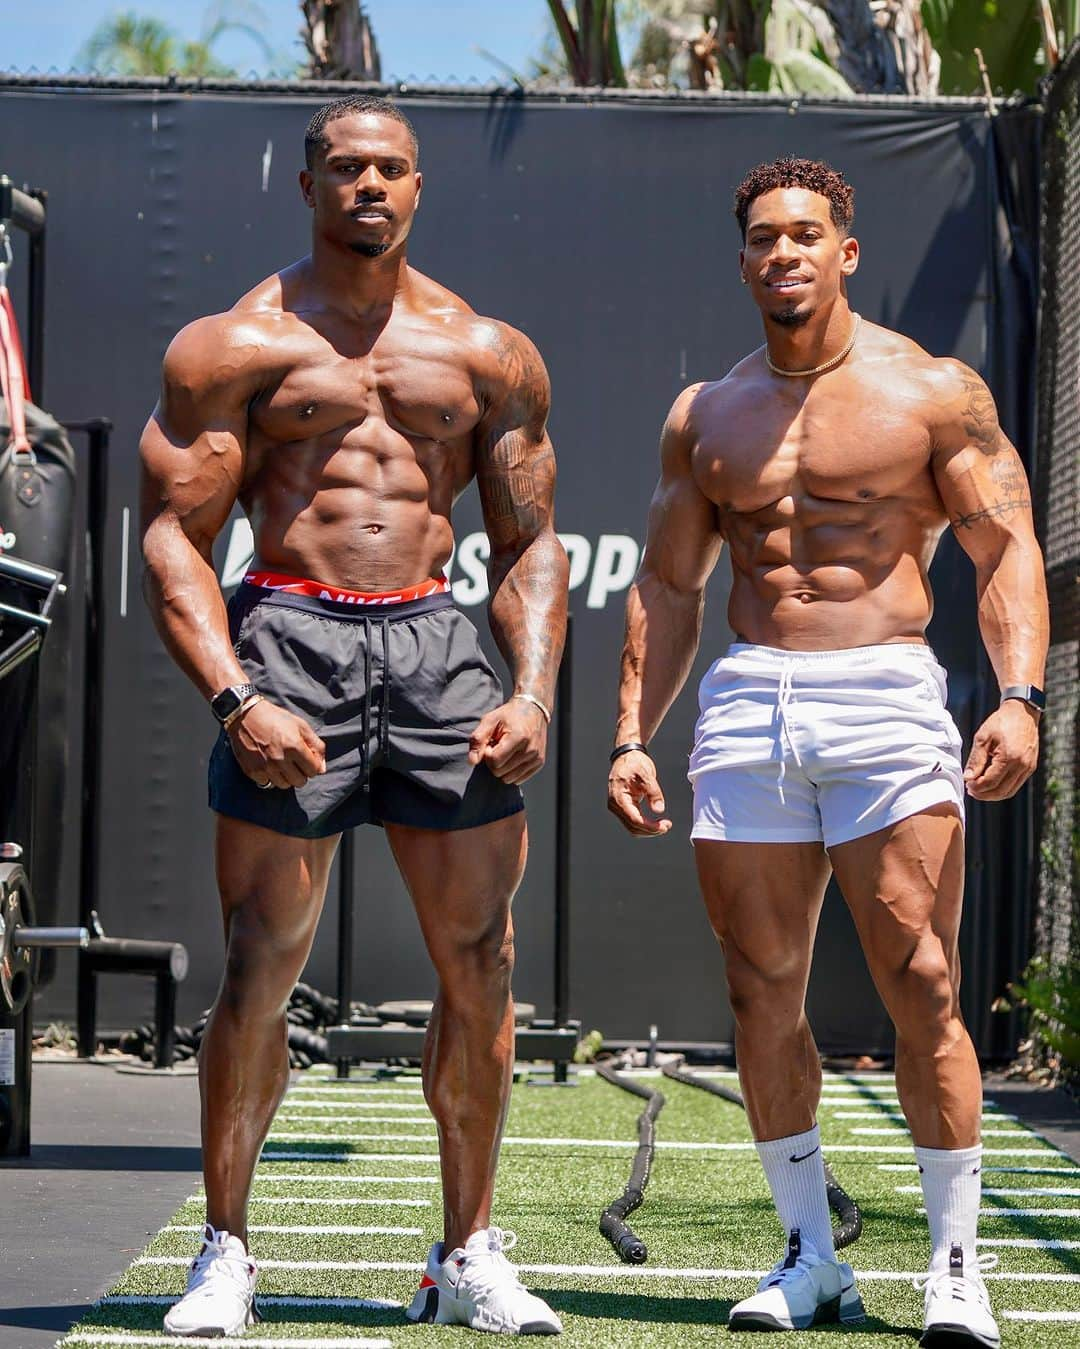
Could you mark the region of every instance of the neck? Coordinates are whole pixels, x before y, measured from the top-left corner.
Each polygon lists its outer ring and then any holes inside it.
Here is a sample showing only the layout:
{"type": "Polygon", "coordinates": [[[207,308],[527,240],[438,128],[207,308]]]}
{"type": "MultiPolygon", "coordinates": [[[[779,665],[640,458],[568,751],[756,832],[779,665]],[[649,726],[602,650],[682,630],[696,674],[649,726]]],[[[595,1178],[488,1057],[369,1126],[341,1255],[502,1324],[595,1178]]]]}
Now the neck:
{"type": "Polygon", "coordinates": [[[786,370],[810,369],[827,362],[843,350],[851,336],[854,319],[845,296],[840,294],[828,309],[821,308],[805,323],[796,327],[785,326],[765,316],[763,322],[769,356],[774,364],[786,370]]]}
{"type": "Polygon", "coordinates": [[[331,306],[351,315],[364,316],[392,307],[395,297],[405,287],[408,269],[404,246],[400,246],[378,257],[366,257],[316,234],[313,238],[311,255],[313,276],[331,306]]]}

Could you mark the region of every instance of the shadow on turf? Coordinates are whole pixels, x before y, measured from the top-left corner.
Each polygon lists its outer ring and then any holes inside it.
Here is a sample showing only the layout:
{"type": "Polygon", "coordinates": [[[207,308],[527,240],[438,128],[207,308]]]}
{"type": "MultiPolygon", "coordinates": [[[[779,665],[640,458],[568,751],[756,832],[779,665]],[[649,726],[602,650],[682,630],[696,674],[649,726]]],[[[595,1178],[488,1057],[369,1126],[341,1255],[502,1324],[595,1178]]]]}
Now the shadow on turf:
{"type": "MultiPolygon", "coordinates": [[[[712,1325],[725,1326],[735,1300],[728,1298],[671,1298],[601,1292],[532,1288],[533,1292],[544,1299],[554,1310],[581,1317],[643,1323],[712,1325]]],[[[846,1333],[885,1333],[917,1339],[921,1337],[921,1328],[895,1325],[878,1317],[868,1316],[864,1322],[850,1326],[828,1325],[815,1328],[815,1333],[832,1331],[846,1333]]]]}

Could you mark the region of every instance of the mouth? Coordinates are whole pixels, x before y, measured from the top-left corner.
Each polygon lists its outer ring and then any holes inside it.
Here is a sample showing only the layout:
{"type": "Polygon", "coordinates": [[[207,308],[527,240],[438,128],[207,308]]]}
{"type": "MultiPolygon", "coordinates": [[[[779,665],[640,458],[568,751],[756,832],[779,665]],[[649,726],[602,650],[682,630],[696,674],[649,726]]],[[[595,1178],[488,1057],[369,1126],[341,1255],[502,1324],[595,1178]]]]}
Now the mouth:
{"type": "Polygon", "coordinates": [[[784,277],[764,282],[767,288],[772,291],[780,293],[785,293],[802,287],[809,284],[809,279],[798,277],[784,277]]]}
{"type": "Polygon", "coordinates": [[[372,206],[364,206],[357,208],[350,212],[352,219],[360,223],[371,224],[386,224],[392,219],[391,213],[383,208],[372,206]]]}

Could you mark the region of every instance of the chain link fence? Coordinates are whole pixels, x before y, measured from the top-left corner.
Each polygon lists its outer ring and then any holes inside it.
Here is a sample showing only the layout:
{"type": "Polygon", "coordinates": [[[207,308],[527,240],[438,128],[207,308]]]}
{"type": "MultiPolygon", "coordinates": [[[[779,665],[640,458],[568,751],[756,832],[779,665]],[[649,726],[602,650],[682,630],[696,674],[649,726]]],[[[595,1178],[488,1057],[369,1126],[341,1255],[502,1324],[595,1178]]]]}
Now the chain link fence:
{"type": "Polygon", "coordinates": [[[1039,841],[1033,950],[1057,975],[1075,979],[1080,966],[1080,761],[1077,751],[1078,712],[1080,708],[1080,44],[1075,44],[1044,87],[1045,103],[1042,179],[1040,314],[1037,439],[1033,479],[1037,530],[1044,550],[1050,600],[1051,641],[1047,675],[1048,704],[1043,727],[1043,753],[1039,779],[1039,841]]]}

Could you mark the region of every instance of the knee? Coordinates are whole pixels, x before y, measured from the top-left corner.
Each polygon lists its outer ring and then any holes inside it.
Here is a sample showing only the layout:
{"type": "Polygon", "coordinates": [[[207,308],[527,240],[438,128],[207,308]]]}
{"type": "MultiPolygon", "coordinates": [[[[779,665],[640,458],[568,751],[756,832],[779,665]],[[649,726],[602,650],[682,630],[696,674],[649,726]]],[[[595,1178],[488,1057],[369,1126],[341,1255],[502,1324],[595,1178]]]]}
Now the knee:
{"type": "Polygon", "coordinates": [[[249,1019],[271,1018],[283,1015],[306,955],[306,945],[286,941],[269,933],[260,925],[234,919],[229,928],[223,977],[218,1002],[231,1012],[249,1019]]]}
{"type": "Polygon", "coordinates": [[[730,1002],[737,1024],[744,1026],[749,1023],[762,1021],[777,1025],[796,1020],[802,1015],[808,963],[805,954],[779,944],[766,951],[757,949],[750,950],[727,937],[721,937],[730,1002]]]}
{"type": "Polygon", "coordinates": [[[910,943],[899,957],[895,957],[878,977],[878,983],[898,1033],[909,1050],[916,1053],[933,1054],[949,1043],[959,1016],[958,992],[953,965],[938,938],[931,933],[924,933],[910,943]]]}
{"type": "Polygon", "coordinates": [[[461,996],[474,999],[477,992],[483,991],[501,998],[509,992],[515,961],[513,929],[508,925],[504,927],[477,933],[450,935],[433,955],[444,996],[454,1000],[461,996]]]}

